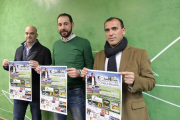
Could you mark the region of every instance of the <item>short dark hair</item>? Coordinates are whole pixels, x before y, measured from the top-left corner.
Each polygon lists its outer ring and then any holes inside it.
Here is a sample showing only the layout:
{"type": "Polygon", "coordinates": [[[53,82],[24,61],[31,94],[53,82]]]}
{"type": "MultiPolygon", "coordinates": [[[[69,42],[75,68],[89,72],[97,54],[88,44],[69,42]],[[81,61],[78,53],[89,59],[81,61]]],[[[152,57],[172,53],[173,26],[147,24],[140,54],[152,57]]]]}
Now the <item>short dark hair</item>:
{"type": "Polygon", "coordinates": [[[67,16],[68,17],[70,22],[73,23],[73,19],[72,19],[71,15],[70,15],[66,13],[62,13],[61,15],[60,13],[57,19],[58,21],[59,17],[63,16],[67,16]]]}
{"type": "Polygon", "coordinates": [[[124,28],[124,25],[122,20],[118,18],[114,17],[112,17],[108,18],[105,22],[104,25],[105,27],[106,22],[111,21],[114,19],[117,19],[120,23],[122,28],[124,28]]]}

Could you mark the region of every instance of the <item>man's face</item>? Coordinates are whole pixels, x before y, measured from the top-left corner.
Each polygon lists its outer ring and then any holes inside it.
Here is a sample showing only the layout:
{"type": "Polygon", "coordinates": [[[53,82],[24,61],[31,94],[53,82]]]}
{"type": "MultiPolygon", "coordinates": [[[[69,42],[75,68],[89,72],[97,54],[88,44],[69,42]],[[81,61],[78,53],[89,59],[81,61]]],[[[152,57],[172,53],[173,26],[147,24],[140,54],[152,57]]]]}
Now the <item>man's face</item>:
{"type": "Polygon", "coordinates": [[[45,68],[45,72],[47,72],[47,68],[45,68]]]}
{"type": "Polygon", "coordinates": [[[120,22],[116,19],[113,19],[113,20],[106,22],[104,27],[105,31],[106,38],[111,47],[113,48],[118,45],[123,38],[123,34],[124,36],[126,32],[126,29],[121,27],[121,26],[120,22]]]}
{"type": "Polygon", "coordinates": [[[58,21],[58,29],[60,34],[63,38],[67,38],[71,35],[72,31],[72,30],[74,27],[74,23],[72,23],[70,22],[68,17],[66,16],[61,16],[60,18],[59,16],[57,23],[58,21]]]}
{"type": "Polygon", "coordinates": [[[38,36],[36,29],[32,26],[28,26],[25,30],[25,38],[26,42],[30,44],[34,44],[35,43],[38,36]]]}

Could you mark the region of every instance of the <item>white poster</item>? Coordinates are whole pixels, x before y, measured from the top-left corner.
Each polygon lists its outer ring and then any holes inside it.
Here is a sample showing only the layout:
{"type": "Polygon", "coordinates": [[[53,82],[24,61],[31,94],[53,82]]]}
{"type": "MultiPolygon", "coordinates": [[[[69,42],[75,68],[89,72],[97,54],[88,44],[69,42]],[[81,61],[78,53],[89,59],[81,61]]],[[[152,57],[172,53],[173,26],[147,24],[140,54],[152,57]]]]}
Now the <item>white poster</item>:
{"type": "Polygon", "coordinates": [[[65,71],[67,68],[67,66],[41,66],[40,81],[41,85],[40,86],[40,109],[43,110],[59,113],[66,115],[67,115],[67,72],[65,71]]]}
{"type": "Polygon", "coordinates": [[[31,71],[32,73],[31,68],[28,61],[15,61],[13,62],[9,62],[9,84],[10,98],[12,99],[16,99],[28,101],[32,101],[32,88],[31,71]]]}
{"type": "Polygon", "coordinates": [[[120,74],[115,72],[100,71],[94,70],[88,70],[87,73],[88,71],[86,78],[86,120],[121,120],[121,108],[122,102],[121,104],[122,98],[122,78],[120,74]]]}

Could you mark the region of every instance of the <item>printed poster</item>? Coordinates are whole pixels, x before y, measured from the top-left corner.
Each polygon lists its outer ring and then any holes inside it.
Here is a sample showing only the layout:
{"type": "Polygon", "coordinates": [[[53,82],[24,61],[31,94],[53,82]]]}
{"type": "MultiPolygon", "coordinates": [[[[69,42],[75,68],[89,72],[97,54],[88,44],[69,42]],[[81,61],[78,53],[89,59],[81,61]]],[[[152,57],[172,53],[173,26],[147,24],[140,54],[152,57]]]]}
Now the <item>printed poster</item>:
{"type": "Polygon", "coordinates": [[[40,81],[41,82],[40,89],[40,109],[43,110],[49,111],[57,113],[61,113],[62,114],[67,115],[67,72],[65,71],[67,68],[67,66],[41,66],[40,81]]]}
{"type": "Polygon", "coordinates": [[[31,68],[28,61],[15,61],[13,62],[9,62],[9,84],[10,98],[12,99],[16,99],[28,101],[32,101],[32,88],[31,71],[32,73],[31,68]]]}
{"type": "Polygon", "coordinates": [[[122,102],[121,104],[122,98],[122,78],[120,74],[115,72],[100,71],[94,70],[88,70],[87,73],[88,71],[86,78],[86,120],[121,120],[121,110],[122,102]]]}

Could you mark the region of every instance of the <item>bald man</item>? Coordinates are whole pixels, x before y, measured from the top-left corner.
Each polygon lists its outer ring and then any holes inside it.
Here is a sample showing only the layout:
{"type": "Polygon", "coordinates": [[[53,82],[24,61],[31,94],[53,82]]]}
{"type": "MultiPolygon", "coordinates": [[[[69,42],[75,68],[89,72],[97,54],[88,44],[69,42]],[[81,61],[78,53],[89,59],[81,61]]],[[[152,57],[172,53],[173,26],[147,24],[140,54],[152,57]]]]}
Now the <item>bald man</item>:
{"type": "MultiPolygon", "coordinates": [[[[25,40],[21,45],[16,51],[14,61],[29,61],[29,63],[32,69],[32,102],[20,100],[14,100],[14,101],[13,120],[24,120],[24,118],[28,104],[30,104],[31,109],[32,117],[33,120],[41,120],[40,102],[40,77],[35,70],[35,68],[39,65],[51,65],[52,61],[51,58],[51,54],[49,49],[45,47],[40,44],[37,38],[38,37],[37,30],[34,26],[27,26],[25,30],[25,40]]],[[[9,70],[8,65],[9,67],[9,61],[6,59],[4,59],[2,64],[5,70],[9,70]]]]}

